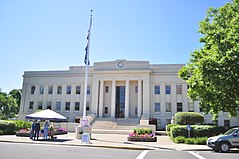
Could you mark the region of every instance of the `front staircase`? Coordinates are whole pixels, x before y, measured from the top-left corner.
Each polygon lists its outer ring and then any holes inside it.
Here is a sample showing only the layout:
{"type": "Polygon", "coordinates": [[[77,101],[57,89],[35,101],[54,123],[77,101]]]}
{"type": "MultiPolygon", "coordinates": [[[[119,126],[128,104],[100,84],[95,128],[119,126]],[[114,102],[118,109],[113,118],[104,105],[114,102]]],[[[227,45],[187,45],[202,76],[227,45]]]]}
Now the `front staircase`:
{"type": "Polygon", "coordinates": [[[126,118],[128,119],[121,118],[115,118],[117,119],[111,118],[96,118],[93,122],[92,124],[91,122],[92,128],[92,132],[94,133],[98,133],[115,134],[127,134],[132,133],[133,128],[136,128],[139,123],[139,120],[141,119],[135,118],[126,118]]]}

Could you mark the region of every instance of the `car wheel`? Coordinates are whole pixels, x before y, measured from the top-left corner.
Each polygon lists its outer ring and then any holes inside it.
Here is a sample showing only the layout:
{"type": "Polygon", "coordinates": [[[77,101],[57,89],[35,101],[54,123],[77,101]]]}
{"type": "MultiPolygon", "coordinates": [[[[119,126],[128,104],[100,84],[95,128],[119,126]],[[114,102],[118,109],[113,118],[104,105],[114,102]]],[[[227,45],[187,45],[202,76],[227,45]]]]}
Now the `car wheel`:
{"type": "Polygon", "coordinates": [[[222,152],[229,152],[230,148],[230,147],[229,143],[225,142],[223,142],[219,144],[219,150],[222,152]]]}

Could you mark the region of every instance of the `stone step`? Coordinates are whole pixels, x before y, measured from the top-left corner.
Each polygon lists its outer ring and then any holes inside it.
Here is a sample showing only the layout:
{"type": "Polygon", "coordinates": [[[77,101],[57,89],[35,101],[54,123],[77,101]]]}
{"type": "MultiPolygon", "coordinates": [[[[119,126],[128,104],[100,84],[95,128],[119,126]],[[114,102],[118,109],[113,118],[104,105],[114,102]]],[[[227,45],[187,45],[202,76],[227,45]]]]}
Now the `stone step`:
{"type": "Polygon", "coordinates": [[[131,131],[133,130],[113,130],[99,129],[92,129],[92,133],[99,134],[122,134],[127,135],[133,132],[131,131]]]}

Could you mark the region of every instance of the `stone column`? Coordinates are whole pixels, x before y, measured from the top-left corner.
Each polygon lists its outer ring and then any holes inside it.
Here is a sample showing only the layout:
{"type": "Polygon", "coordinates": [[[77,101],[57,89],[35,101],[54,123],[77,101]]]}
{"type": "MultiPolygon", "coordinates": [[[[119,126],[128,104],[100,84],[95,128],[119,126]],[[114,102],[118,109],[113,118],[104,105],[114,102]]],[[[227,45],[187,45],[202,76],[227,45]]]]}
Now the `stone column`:
{"type": "Polygon", "coordinates": [[[142,80],[138,80],[138,109],[137,107],[138,111],[137,109],[138,113],[137,111],[138,115],[138,118],[140,118],[142,114],[142,80]]]}
{"type": "Polygon", "coordinates": [[[92,91],[92,114],[93,112],[96,116],[100,115],[98,113],[98,104],[99,98],[98,100],[99,94],[99,81],[98,80],[94,80],[93,82],[92,91]]]}
{"type": "Polygon", "coordinates": [[[100,82],[100,94],[99,99],[100,97],[99,102],[99,117],[103,117],[103,95],[104,91],[103,90],[104,86],[104,82],[102,79],[100,82]]]}
{"type": "Polygon", "coordinates": [[[125,97],[125,118],[129,118],[129,80],[126,80],[126,84],[125,97]]]}
{"type": "Polygon", "coordinates": [[[115,108],[116,100],[115,102],[116,96],[116,81],[114,80],[112,81],[112,85],[111,100],[111,118],[115,118],[115,108]]]}
{"type": "Polygon", "coordinates": [[[150,108],[149,95],[149,86],[150,88],[149,83],[149,79],[147,78],[148,79],[144,79],[143,82],[143,93],[144,91],[143,96],[143,116],[147,118],[149,118],[150,114],[149,110],[150,112],[149,106],[150,108]]]}

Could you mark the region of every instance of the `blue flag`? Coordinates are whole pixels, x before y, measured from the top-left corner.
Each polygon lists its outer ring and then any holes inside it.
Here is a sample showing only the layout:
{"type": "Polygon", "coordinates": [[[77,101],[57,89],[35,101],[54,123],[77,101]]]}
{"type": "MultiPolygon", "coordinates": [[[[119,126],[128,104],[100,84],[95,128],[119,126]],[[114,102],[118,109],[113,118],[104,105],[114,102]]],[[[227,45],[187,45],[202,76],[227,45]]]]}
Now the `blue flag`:
{"type": "MultiPolygon", "coordinates": [[[[91,15],[90,20],[90,24],[88,32],[87,39],[88,40],[87,45],[85,49],[86,52],[85,55],[84,61],[85,65],[90,65],[89,56],[90,41],[90,34],[92,22],[92,13],[91,15]]],[[[90,11],[92,12],[92,10],[90,11]]]]}

